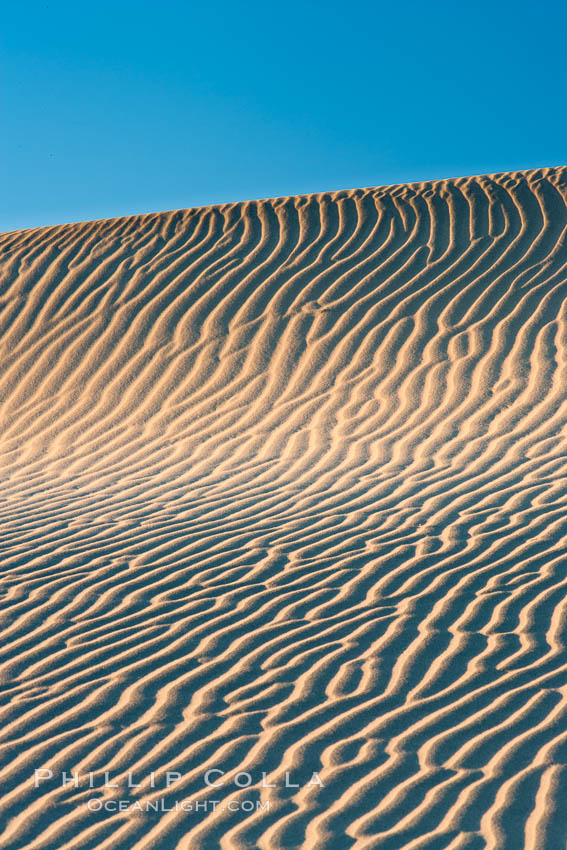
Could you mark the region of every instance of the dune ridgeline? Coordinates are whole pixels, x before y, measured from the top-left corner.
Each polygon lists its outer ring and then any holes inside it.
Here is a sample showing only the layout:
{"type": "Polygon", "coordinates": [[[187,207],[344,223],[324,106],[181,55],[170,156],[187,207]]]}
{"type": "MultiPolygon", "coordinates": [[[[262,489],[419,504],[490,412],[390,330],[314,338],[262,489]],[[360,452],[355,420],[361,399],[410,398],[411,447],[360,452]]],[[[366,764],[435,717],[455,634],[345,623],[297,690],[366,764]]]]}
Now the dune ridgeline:
{"type": "Polygon", "coordinates": [[[548,169],[240,203],[6,233],[0,236],[0,605],[3,631],[0,652],[1,849],[55,850],[558,850],[567,844],[567,730],[567,168],[548,169]]]}

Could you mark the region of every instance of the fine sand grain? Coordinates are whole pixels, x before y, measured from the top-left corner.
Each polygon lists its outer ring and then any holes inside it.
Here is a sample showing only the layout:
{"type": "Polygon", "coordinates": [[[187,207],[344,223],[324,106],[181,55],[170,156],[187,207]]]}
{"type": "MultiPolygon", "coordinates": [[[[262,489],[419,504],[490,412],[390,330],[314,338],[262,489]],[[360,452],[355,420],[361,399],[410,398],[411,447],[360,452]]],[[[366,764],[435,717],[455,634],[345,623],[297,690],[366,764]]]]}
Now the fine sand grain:
{"type": "Polygon", "coordinates": [[[258,201],[14,232],[0,235],[0,606],[3,630],[0,651],[1,848],[39,850],[504,850],[565,850],[567,834],[567,168],[550,169],[258,201]],[[140,803],[136,810],[89,812],[88,801],[140,803]],[[223,787],[208,789],[202,780],[207,769],[222,770],[223,787]],[[199,811],[175,811],[174,801],[206,802],[199,811]],[[34,787],[35,768],[50,769],[54,776],[34,787]],[[78,774],[79,786],[61,784],[61,772],[78,774]],[[166,792],[165,771],[181,774],[166,792]],[[244,801],[269,807],[245,812],[244,801]],[[105,771],[116,788],[99,786],[105,771]]]}

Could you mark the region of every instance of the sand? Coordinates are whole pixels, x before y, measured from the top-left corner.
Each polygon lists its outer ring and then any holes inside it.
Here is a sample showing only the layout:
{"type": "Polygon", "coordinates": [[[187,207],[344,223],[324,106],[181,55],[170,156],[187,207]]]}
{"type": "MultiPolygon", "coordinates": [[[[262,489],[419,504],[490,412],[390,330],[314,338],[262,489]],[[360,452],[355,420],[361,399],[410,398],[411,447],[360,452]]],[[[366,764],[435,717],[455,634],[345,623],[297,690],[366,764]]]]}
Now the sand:
{"type": "Polygon", "coordinates": [[[2,848],[257,850],[555,850],[566,845],[567,739],[567,168],[549,169],[258,201],[6,233],[0,236],[1,469],[0,522],[2,848]]]}

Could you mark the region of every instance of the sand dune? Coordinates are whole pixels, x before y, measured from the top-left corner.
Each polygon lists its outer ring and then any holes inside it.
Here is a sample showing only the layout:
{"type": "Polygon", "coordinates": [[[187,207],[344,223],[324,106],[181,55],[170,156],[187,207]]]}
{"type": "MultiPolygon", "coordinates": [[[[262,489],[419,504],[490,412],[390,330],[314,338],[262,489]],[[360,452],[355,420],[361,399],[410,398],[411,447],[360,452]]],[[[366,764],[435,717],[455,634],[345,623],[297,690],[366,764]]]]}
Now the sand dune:
{"type": "Polygon", "coordinates": [[[1,657],[2,848],[245,850],[554,850],[567,846],[567,820],[561,808],[567,787],[567,168],[550,169],[251,202],[8,233],[0,236],[1,657]],[[87,800],[160,801],[206,801],[199,811],[89,810],[87,800]],[[207,788],[202,778],[208,769],[223,770],[224,787],[207,788]],[[97,782],[105,771],[115,788],[87,787],[89,770],[97,782]],[[61,785],[61,771],[78,773],[79,787],[61,785]],[[250,787],[234,785],[238,772],[251,774],[250,787]],[[35,768],[54,773],[34,788],[35,768]],[[165,793],[165,771],[181,774],[165,793]],[[276,788],[262,788],[262,771],[276,788]]]}

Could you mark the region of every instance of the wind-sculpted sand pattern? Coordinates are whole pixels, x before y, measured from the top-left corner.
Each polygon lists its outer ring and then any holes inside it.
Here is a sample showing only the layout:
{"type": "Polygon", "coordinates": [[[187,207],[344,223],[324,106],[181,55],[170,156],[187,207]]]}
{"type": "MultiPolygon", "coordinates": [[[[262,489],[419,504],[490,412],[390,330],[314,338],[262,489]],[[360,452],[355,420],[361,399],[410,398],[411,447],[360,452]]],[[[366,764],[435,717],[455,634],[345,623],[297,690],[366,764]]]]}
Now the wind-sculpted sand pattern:
{"type": "Polygon", "coordinates": [[[555,850],[567,844],[567,742],[567,170],[552,169],[235,204],[11,233],[1,236],[1,599],[3,848],[258,850],[555,850]],[[168,810],[172,800],[220,801],[197,812],[168,810]],[[88,810],[118,798],[141,804],[126,811],[88,810]],[[224,786],[209,790],[202,779],[208,769],[224,770],[224,786]],[[88,772],[109,778],[118,788],[87,787],[88,772]],[[50,769],[54,776],[34,787],[34,769],[50,769]],[[60,782],[62,771],[79,775],[79,788],[60,782]],[[250,788],[233,784],[238,772],[251,773],[250,788]],[[165,794],[165,771],[181,775],[165,794]],[[275,787],[262,789],[262,770],[275,787]]]}

